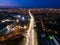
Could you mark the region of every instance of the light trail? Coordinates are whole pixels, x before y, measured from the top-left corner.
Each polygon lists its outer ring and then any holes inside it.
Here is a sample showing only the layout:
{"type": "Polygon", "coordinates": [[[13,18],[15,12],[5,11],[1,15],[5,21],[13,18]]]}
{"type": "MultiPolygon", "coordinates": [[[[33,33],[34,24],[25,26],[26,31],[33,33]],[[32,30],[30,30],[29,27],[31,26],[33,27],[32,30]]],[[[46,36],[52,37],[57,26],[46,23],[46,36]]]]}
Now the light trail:
{"type": "Polygon", "coordinates": [[[28,11],[30,16],[31,17],[30,22],[29,30],[27,32],[27,36],[26,34],[27,40],[26,45],[34,45],[34,18],[31,13],[30,10],[28,11]]]}
{"type": "Polygon", "coordinates": [[[57,40],[56,40],[54,36],[52,36],[53,40],[54,41],[56,45],[60,45],[57,40]]]}
{"type": "Polygon", "coordinates": [[[6,19],[7,20],[2,20],[2,24],[3,23],[7,21],[14,21],[16,20],[12,20],[6,19]]]}

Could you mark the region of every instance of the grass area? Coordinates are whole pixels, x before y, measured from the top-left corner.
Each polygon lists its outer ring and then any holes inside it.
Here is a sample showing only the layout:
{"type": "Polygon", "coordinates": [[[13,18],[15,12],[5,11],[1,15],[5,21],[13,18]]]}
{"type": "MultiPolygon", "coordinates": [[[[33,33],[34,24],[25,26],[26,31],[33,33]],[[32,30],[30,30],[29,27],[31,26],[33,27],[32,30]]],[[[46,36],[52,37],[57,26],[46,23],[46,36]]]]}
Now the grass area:
{"type": "Polygon", "coordinates": [[[38,45],[42,45],[41,41],[41,37],[40,32],[41,34],[41,28],[40,23],[36,23],[35,32],[36,30],[37,35],[37,39],[38,45]]]}
{"type": "Polygon", "coordinates": [[[25,45],[27,40],[26,39],[28,38],[24,37],[23,42],[22,41],[21,45],[25,45]]]}
{"type": "Polygon", "coordinates": [[[21,45],[23,41],[24,37],[25,36],[22,36],[16,39],[11,40],[7,40],[4,42],[0,42],[0,45],[21,45]]]}
{"type": "Polygon", "coordinates": [[[34,37],[35,41],[34,39],[34,45],[38,45],[37,35],[36,28],[34,31],[34,37]]]}

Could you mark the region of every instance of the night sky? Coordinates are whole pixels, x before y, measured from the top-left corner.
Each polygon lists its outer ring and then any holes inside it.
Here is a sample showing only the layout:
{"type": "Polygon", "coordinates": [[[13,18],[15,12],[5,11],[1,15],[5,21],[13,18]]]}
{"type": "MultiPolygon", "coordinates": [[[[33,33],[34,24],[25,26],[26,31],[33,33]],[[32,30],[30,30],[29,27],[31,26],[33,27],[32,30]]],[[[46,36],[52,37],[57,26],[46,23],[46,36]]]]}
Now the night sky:
{"type": "Polygon", "coordinates": [[[0,0],[0,8],[60,8],[60,0],[0,0]]]}

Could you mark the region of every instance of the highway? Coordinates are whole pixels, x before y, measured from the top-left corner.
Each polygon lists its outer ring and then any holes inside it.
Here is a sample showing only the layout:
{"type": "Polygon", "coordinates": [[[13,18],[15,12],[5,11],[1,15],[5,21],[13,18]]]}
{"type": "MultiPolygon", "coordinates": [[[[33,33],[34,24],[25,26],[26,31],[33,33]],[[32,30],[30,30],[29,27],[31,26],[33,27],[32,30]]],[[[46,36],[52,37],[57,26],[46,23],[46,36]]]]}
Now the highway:
{"type": "Polygon", "coordinates": [[[60,45],[59,43],[54,36],[52,36],[53,40],[54,41],[56,45],[60,45]]]}
{"type": "Polygon", "coordinates": [[[26,45],[35,45],[34,42],[34,18],[31,13],[29,9],[28,11],[31,18],[30,21],[30,26],[28,31],[27,32],[27,36],[26,34],[27,40],[26,45]]]}

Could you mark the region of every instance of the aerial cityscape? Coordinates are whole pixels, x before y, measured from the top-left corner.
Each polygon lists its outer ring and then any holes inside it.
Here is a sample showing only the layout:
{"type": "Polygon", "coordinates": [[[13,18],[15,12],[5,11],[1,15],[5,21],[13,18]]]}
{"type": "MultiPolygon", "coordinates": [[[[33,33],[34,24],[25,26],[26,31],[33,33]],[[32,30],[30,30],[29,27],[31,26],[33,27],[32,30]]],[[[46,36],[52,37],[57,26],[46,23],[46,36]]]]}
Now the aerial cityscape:
{"type": "Polygon", "coordinates": [[[0,8],[0,45],[60,45],[60,9],[52,8],[27,8],[29,9],[25,8],[0,8]]]}

